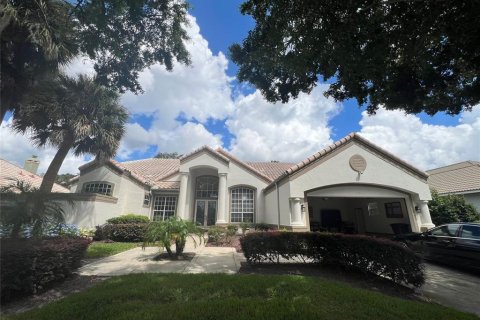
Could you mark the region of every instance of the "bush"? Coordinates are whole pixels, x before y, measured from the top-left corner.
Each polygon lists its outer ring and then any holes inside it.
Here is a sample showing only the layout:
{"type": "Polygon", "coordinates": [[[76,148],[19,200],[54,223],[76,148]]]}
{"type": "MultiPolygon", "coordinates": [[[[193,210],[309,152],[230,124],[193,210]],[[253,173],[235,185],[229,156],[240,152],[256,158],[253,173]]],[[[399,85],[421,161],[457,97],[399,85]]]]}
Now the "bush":
{"type": "Polygon", "coordinates": [[[274,229],[271,225],[263,223],[258,223],[254,225],[254,229],[258,231],[269,231],[274,229]]]}
{"type": "Polygon", "coordinates": [[[88,239],[80,238],[73,238],[60,237],[41,240],[25,239],[4,239],[0,240],[2,250],[0,254],[1,294],[1,300],[6,301],[29,294],[34,294],[44,289],[52,282],[62,280],[71,274],[74,269],[78,268],[90,242],[88,239]]]}
{"type": "Polygon", "coordinates": [[[95,231],[94,240],[104,240],[108,239],[119,242],[139,242],[143,241],[146,229],[149,224],[143,223],[131,223],[127,224],[106,224],[101,226],[97,226],[95,231]]]}
{"type": "Polygon", "coordinates": [[[208,236],[208,241],[211,242],[218,243],[223,240],[224,240],[225,236],[225,229],[221,227],[215,226],[211,227],[210,227],[207,232],[208,236]]]}
{"type": "Polygon", "coordinates": [[[116,217],[111,218],[107,220],[108,225],[109,224],[130,224],[149,223],[150,219],[146,216],[133,214],[125,214],[127,215],[123,215],[116,217]]]}
{"type": "Polygon", "coordinates": [[[399,284],[409,284],[417,287],[423,284],[424,276],[420,258],[414,252],[398,243],[389,240],[357,235],[351,235],[320,233],[274,232],[250,233],[241,239],[241,246],[248,263],[254,263],[269,262],[278,263],[280,258],[289,260],[296,259],[323,265],[339,266],[345,269],[358,271],[387,277],[399,284]]]}
{"type": "Polygon", "coordinates": [[[441,196],[434,190],[432,190],[432,200],[428,204],[432,220],[435,225],[439,225],[447,223],[464,222],[472,222],[480,220],[480,213],[476,210],[474,206],[466,202],[463,195],[449,195],[441,196]]]}

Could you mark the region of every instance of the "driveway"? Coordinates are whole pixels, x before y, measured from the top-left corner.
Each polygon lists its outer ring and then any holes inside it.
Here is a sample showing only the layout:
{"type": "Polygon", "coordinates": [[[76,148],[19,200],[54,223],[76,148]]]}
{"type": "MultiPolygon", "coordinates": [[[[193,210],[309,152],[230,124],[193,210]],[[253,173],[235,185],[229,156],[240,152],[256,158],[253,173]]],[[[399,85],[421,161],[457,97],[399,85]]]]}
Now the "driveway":
{"type": "Polygon", "coordinates": [[[462,311],[474,313],[480,316],[480,277],[469,273],[431,263],[426,263],[426,283],[420,289],[421,293],[426,297],[442,305],[451,307],[462,311]]]}

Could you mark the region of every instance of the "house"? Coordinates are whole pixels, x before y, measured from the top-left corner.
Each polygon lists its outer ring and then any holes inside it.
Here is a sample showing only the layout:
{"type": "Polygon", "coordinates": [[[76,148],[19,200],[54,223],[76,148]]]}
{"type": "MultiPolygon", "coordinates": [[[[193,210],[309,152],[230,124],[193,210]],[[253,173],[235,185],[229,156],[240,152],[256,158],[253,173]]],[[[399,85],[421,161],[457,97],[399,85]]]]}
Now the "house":
{"type": "MultiPolygon", "coordinates": [[[[35,188],[39,188],[42,182],[42,177],[36,174],[39,164],[39,162],[34,155],[32,158],[26,160],[23,168],[11,163],[4,159],[0,159],[0,188],[7,188],[16,185],[18,180],[29,186],[35,188]]],[[[70,190],[60,185],[55,183],[52,189],[52,192],[63,193],[70,193],[70,190]]]]}
{"type": "Polygon", "coordinates": [[[474,206],[480,212],[480,162],[476,161],[466,161],[426,171],[429,175],[428,182],[431,188],[435,189],[439,195],[445,195],[452,194],[463,195],[466,201],[474,206]]]}
{"type": "Polygon", "coordinates": [[[295,231],[320,230],[366,233],[391,234],[395,232],[418,231],[433,227],[427,203],[431,196],[427,180],[428,175],[356,134],[352,133],[328,147],[297,164],[273,162],[248,162],[238,159],[223,149],[215,149],[205,146],[177,159],[148,159],[124,162],[109,160],[105,162],[92,161],[80,167],[80,175],[71,180],[70,190],[77,195],[77,204],[68,217],[69,222],[88,227],[102,224],[111,217],[129,213],[143,214],[154,220],[162,220],[172,216],[188,219],[205,226],[247,222],[262,223],[295,231]]]}

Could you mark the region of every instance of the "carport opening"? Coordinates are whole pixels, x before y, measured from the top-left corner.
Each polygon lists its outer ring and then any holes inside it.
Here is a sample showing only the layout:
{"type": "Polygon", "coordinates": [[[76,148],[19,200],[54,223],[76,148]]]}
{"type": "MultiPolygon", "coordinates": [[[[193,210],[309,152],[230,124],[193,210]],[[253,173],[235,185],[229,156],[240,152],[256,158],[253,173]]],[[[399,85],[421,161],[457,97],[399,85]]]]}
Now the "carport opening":
{"type": "Polygon", "coordinates": [[[390,236],[395,234],[399,234],[411,232],[411,225],[405,198],[360,198],[338,197],[315,197],[311,196],[306,198],[308,199],[308,206],[310,225],[310,231],[319,231],[338,232],[352,234],[370,234],[390,236]]]}

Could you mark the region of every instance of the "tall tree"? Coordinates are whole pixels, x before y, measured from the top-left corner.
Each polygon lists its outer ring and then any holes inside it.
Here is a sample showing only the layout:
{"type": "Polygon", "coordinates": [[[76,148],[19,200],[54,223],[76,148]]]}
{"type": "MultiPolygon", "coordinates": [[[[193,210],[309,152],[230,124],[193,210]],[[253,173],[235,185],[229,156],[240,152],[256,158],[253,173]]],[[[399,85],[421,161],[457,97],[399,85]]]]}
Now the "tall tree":
{"type": "Polygon", "coordinates": [[[455,1],[431,0],[372,0],[350,1],[326,0],[317,1],[305,0],[249,0],[241,5],[241,12],[252,16],[256,24],[241,44],[235,44],[230,47],[231,59],[240,66],[237,75],[240,81],[248,81],[257,87],[269,101],[286,101],[302,92],[310,92],[320,79],[331,83],[326,95],[341,101],[354,97],[360,105],[367,105],[368,113],[373,114],[382,104],[388,110],[399,109],[411,113],[425,112],[432,115],[442,110],[455,115],[480,102],[480,25],[478,21],[480,1],[463,0],[455,1]]]}
{"type": "Polygon", "coordinates": [[[58,65],[68,62],[72,56],[79,55],[87,56],[93,60],[98,82],[121,92],[128,90],[137,93],[142,91],[138,78],[139,72],[155,63],[164,64],[169,71],[173,68],[173,61],[187,64],[191,61],[183,42],[188,38],[185,28],[187,21],[186,15],[188,6],[185,2],[173,0],[101,0],[78,0],[74,1],[58,0],[2,0],[0,4],[1,60],[1,101],[0,106],[2,121],[7,110],[16,111],[20,109],[23,98],[31,95],[34,85],[43,81],[43,77],[58,69],[58,65]]]}
{"type": "Polygon", "coordinates": [[[177,152],[167,153],[169,152],[161,152],[154,156],[156,157],[153,158],[168,159],[178,159],[183,156],[177,152]]]}
{"type": "Polygon", "coordinates": [[[80,75],[77,79],[60,74],[54,82],[45,83],[38,87],[38,92],[34,96],[34,100],[28,103],[26,107],[21,109],[19,116],[13,123],[13,127],[16,131],[23,132],[32,131],[31,139],[36,145],[41,146],[49,144],[59,148],[44,176],[39,191],[44,193],[51,191],[59,170],[65,158],[71,149],[75,155],[91,154],[100,159],[105,159],[113,157],[117,150],[124,132],[124,126],[128,118],[127,110],[119,104],[119,94],[97,83],[95,79],[80,75]]]}

